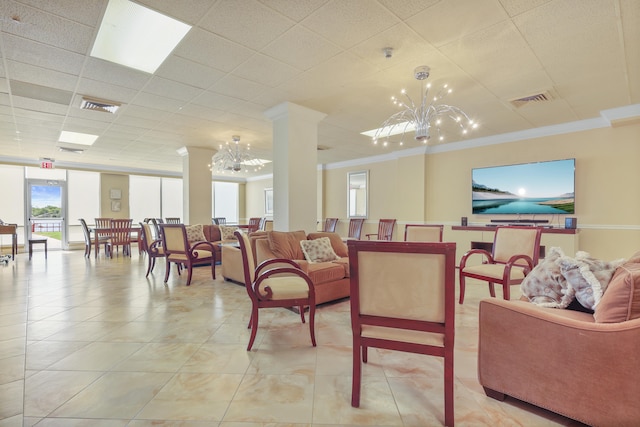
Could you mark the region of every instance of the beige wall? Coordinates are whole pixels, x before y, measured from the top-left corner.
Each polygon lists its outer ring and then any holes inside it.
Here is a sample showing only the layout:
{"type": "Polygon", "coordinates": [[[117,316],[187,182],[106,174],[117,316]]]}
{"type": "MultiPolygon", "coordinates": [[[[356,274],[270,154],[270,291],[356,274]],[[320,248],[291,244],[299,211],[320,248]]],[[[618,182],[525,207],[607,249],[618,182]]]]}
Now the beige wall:
{"type": "Polygon", "coordinates": [[[246,184],[246,218],[257,217],[265,217],[265,204],[264,206],[265,199],[264,190],[268,188],[273,188],[273,182],[271,178],[266,178],[264,179],[248,181],[246,184]]]}
{"type": "MultiPolygon", "coordinates": [[[[494,217],[487,215],[471,215],[471,168],[569,158],[576,158],[576,214],[579,230],[579,249],[605,259],[628,257],[640,248],[640,195],[636,183],[640,182],[640,170],[637,166],[640,156],[640,123],[617,127],[604,128],[448,152],[399,158],[392,160],[351,167],[325,170],[324,215],[342,218],[337,229],[340,234],[347,235],[346,202],[346,177],[348,171],[369,170],[370,210],[364,232],[374,233],[379,218],[396,218],[399,223],[394,234],[394,240],[401,240],[405,223],[413,222],[442,223],[449,226],[460,224],[460,216],[468,216],[470,224],[488,223],[494,217]]],[[[548,219],[555,226],[563,226],[565,215],[537,215],[535,219],[548,219]]]]}
{"type": "Polygon", "coordinates": [[[130,218],[129,197],[129,175],[121,174],[116,174],[100,173],[100,213],[101,217],[114,218],[122,218],[126,219],[130,218]],[[116,189],[120,190],[121,194],[120,200],[113,200],[109,197],[112,189],[116,189]],[[120,207],[119,211],[112,210],[113,205],[112,202],[119,202],[120,207]]]}

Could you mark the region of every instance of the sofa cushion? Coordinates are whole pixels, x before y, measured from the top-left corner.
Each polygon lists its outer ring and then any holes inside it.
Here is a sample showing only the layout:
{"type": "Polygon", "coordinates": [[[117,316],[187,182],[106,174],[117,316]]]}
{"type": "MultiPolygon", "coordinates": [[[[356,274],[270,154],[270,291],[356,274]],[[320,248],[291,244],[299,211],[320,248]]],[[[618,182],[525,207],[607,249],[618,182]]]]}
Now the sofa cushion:
{"type": "Polygon", "coordinates": [[[235,235],[234,234],[237,229],[238,231],[238,227],[233,226],[219,225],[219,227],[221,235],[221,240],[237,240],[235,235]]]}
{"type": "Polygon", "coordinates": [[[588,309],[594,309],[599,302],[606,288],[609,283],[616,268],[622,264],[622,259],[608,262],[590,257],[588,253],[580,251],[576,255],[575,259],[565,257],[559,261],[562,274],[566,278],[568,286],[572,289],[575,297],[581,305],[588,309]]]}
{"type": "Polygon", "coordinates": [[[332,261],[339,258],[334,251],[331,245],[331,243],[328,237],[321,237],[321,238],[310,240],[304,240],[300,241],[301,248],[305,257],[309,262],[314,263],[332,261]]]}
{"type": "Polygon", "coordinates": [[[305,258],[300,245],[300,241],[306,240],[306,236],[305,232],[301,230],[301,231],[282,232],[274,231],[269,231],[267,234],[267,238],[269,243],[269,247],[276,257],[294,260],[301,260],[305,258]]]}
{"type": "Polygon", "coordinates": [[[558,308],[566,308],[573,299],[574,295],[568,287],[565,278],[561,272],[561,268],[558,261],[565,257],[561,249],[553,246],[549,251],[548,255],[537,265],[533,269],[524,279],[521,284],[521,289],[523,296],[526,296],[529,301],[539,306],[558,308]]]}
{"type": "Polygon", "coordinates": [[[345,277],[344,272],[344,268],[340,265],[329,262],[323,263],[309,263],[306,272],[314,284],[317,285],[342,279],[345,277]]]}
{"type": "Polygon", "coordinates": [[[594,317],[597,323],[616,323],[638,318],[640,318],[640,262],[626,262],[616,270],[601,299],[595,308],[594,317]]]}
{"type": "Polygon", "coordinates": [[[338,257],[348,257],[348,250],[347,246],[338,233],[332,232],[314,232],[309,234],[307,238],[311,240],[316,239],[323,237],[328,237],[331,243],[332,248],[338,257]]]}
{"type": "Polygon", "coordinates": [[[345,277],[348,278],[350,277],[350,267],[349,258],[347,257],[342,257],[332,262],[339,265],[343,266],[343,267],[345,271],[345,277]]]}
{"type": "Polygon", "coordinates": [[[216,242],[221,240],[221,236],[219,226],[215,224],[204,224],[203,227],[203,231],[205,236],[205,240],[212,242],[216,242]]]}
{"type": "Polygon", "coordinates": [[[185,226],[187,237],[187,239],[191,245],[195,242],[204,241],[207,240],[204,234],[203,229],[203,224],[197,224],[195,225],[191,225],[185,226]]]}

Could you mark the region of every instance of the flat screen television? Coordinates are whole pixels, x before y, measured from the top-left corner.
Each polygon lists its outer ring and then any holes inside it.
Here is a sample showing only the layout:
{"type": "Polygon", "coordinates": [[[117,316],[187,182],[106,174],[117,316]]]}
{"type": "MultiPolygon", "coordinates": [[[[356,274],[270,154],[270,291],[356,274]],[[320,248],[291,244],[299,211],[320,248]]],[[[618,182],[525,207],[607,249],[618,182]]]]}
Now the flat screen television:
{"type": "Polygon", "coordinates": [[[500,166],[495,167],[473,168],[472,173],[472,214],[509,214],[513,215],[528,214],[575,214],[575,159],[558,160],[500,166]]]}

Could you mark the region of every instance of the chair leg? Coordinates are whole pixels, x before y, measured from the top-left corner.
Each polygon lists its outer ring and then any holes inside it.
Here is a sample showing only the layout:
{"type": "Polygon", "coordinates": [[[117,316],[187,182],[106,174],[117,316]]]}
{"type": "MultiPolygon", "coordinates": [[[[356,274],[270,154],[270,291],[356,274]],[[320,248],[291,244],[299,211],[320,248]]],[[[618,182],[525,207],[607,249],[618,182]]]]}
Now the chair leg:
{"type": "Polygon", "coordinates": [[[250,351],[256,338],[258,325],[258,308],[259,307],[255,306],[252,309],[251,319],[250,321],[251,329],[251,333],[249,343],[246,351],[250,351]]]}
{"type": "Polygon", "coordinates": [[[359,340],[354,337],[353,343],[352,360],[353,365],[352,372],[352,392],[351,407],[359,407],[360,403],[361,379],[361,358],[360,354],[361,350],[359,340]]]}
{"type": "Polygon", "coordinates": [[[170,272],[170,268],[171,262],[169,262],[168,259],[166,263],[165,274],[164,283],[167,283],[168,281],[169,274],[170,272]]]}
{"type": "Polygon", "coordinates": [[[465,292],[465,276],[464,276],[461,274],[459,278],[460,287],[459,304],[463,304],[465,292]]]}
{"type": "Polygon", "coordinates": [[[362,361],[363,363],[367,363],[368,361],[368,347],[363,345],[362,348],[362,361]]]}
{"type": "MultiPolygon", "coordinates": [[[[310,307],[309,318],[309,325],[312,344],[315,348],[316,346],[315,331],[315,304],[312,304],[308,307],[310,307]]],[[[301,312],[303,315],[303,322],[304,320],[304,307],[301,307],[301,312]]]]}
{"type": "Polygon", "coordinates": [[[490,296],[495,298],[495,287],[493,282],[489,282],[488,284],[489,288],[490,296]]]}
{"type": "Polygon", "coordinates": [[[192,276],[192,265],[188,265],[187,268],[187,272],[188,276],[187,277],[187,281],[186,286],[190,286],[190,284],[192,276]]]}
{"type": "Polygon", "coordinates": [[[449,427],[454,427],[454,356],[453,349],[451,348],[446,350],[445,349],[444,366],[444,413],[445,425],[449,427]]]}
{"type": "Polygon", "coordinates": [[[148,276],[151,271],[153,267],[153,264],[155,260],[156,259],[149,255],[148,258],[148,266],[145,277],[149,277],[148,276]]]}
{"type": "Polygon", "coordinates": [[[212,275],[212,279],[214,280],[216,279],[215,266],[216,265],[215,260],[215,255],[214,258],[212,260],[211,265],[212,275]]]}
{"type": "Polygon", "coordinates": [[[299,309],[302,323],[305,323],[304,308],[304,306],[302,305],[298,307],[300,308],[299,309]]]}

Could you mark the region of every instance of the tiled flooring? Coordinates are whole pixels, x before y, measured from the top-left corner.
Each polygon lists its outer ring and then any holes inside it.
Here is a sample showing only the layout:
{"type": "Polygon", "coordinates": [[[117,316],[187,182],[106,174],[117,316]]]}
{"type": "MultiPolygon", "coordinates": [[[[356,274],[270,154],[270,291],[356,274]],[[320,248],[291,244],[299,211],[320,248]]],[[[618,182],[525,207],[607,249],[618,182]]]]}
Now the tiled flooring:
{"type": "MultiPolygon", "coordinates": [[[[152,277],[145,279],[146,261],[134,251],[133,257],[84,259],[81,252],[49,251],[48,261],[37,251],[30,263],[24,253],[6,266],[0,265],[0,426],[186,426],[190,427],[327,426],[438,426],[443,421],[442,373],[440,359],[372,349],[364,369],[361,408],[350,407],[351,342],[348,300],[321,307],[316,314],[318,347],[311,347],[307,325],[300,324],[298,315],[286,309],[262,310],[258,336],[252,352],[247,352],[249,300],[243,287],[221,280],[212,281],[206,268],[196,269],[191,287],[184,287],[185,275],[179,277],[174,270],[167,286],[163,283],[164,263],[160,260],[152,277]]],[[[469,286],[464,306],[457,305],[455,411],[457,426],[576,426],[580,424],[513,399],[499,402],[486,397],[476,379],[477,311],[479,298],[487,296],[486,286],[469,286]]]]}

